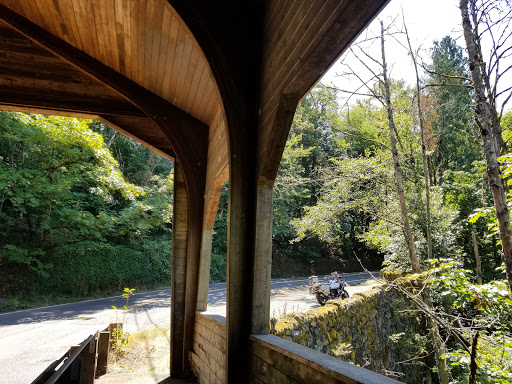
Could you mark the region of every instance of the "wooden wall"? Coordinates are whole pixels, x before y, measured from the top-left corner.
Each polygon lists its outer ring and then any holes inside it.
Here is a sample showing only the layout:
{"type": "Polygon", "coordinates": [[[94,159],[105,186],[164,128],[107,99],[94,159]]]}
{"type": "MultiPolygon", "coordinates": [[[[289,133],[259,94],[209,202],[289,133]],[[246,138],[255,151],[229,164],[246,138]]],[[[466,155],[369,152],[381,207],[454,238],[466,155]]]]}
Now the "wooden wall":
{"type": "Polygon", "coordinates": [[[226,336],[225,319],[220,316],[210,316],[198,313],[197,312],[194,336],[193,351],[189,353],[193,371],[201,384],[205,383],[218,384],[225,383],[226,336]]]}

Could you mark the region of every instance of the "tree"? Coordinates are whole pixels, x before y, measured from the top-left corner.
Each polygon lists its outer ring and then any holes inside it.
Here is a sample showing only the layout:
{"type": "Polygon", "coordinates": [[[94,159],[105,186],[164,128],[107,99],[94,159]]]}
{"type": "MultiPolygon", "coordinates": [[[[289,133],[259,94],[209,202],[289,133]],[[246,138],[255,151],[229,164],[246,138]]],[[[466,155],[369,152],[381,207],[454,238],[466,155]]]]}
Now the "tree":
{"type": "MultiPolygon", "coordinates": [[[[492,192],[502,247],[502,255],[510,291],[512,296],[512,230],[506,196],[505,186],[501,173],[498,158],[504,146],[501,133],[500,116],[497,110],[497,99],[502,93],[498,92],[497,83],[499,79],[510,67],[500,72],[499,66],[501,58],[509,51],[510,47],[503,48],[506,41],[510,34],[507,31],[510,19],[510,10],[508,2],[460,0],[462,23],[473,83],[475,102],[475,118],[480,131],[483,142],[483,152],[487,167],[487,175],[492,192]],[[481,37],[479,29],[482,22],[486,31],[490,33],[493,46],[490,66],[485,62],[482,51],[481,37]],[[497,41],[494,37],[493,30],[504,25],[497,41]],[[491,74],[497,71],[495,82],[491,84],[491,74]],[[505,49],[500,54],[499,48],[505,49]]],[[[509,95],[505,101],[509,99],[509,95]]]]}
{"type": "Polygon", "coordinates": [[[467,60],[463,55],[462,48],[458,46],[453,38],[446,36],[440,41],[435,41],[431,54],[432,63],[427,69],[427,77],[426,81],[435,109],[435,115],[432,121],[432,128],[434,143],[432,158],[433,184],[443,184],[445,170],[470,171],[473,162],[481,159],[478,132],[471,120],[471,107],[472,93],[469,83],[469,74],[467,70],[467,60]]]}
{"type": "Polygon", "coordinates": [[[146,285],[162,278],[162,273],[167,277],[169,271],[165,261],[170,252],[170,230],[168,226],[172,217],[172,174],[151,176],[140,186],[127,181],[121,171],[118,163],[106,146],[102,136],[91,129],[92,121],[1,112],[0,117],[0,241],[0,279],[5,290],[16,292],[36,286],[49,292],[53,289],[67,292],[76,289],[76,293],[85,294],[95,289],[119,289],[117,285],[129,279],[133,282],[144,275],[146,285]],[[130,261],[138,267],[130,270],[130,261]],[[66,267],[70,262],[74,264],[72,269],[66,267]],[[50,276],[54,279],[38,279],[50,276]]]}

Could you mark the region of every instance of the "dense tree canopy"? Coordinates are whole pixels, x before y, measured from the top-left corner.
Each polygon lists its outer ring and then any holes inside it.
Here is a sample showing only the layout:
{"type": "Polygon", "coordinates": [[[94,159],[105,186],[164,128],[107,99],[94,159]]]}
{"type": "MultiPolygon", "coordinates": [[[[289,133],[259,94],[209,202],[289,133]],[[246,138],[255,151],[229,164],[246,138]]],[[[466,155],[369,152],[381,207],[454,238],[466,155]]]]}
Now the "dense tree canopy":
{"type": "Polygon", "coordinates": [[[0,112],[0,260],[0,277],[4,294],[32,288],[41,291],[47,288],[75,294],[86,295],[98,290],[118,289],[128,282],[144,284],[163,283],[169,279],[170,227],[172,212],[172,166],[166,160],[158,159],[145,148],[124,138],[112,139],[115,134],[112,129],[90,121],[57,117],[48,117],[0,112]],[[112,153],[105,143],[104,137],[110,137],[109,144],[115,149],[112,153]]]}

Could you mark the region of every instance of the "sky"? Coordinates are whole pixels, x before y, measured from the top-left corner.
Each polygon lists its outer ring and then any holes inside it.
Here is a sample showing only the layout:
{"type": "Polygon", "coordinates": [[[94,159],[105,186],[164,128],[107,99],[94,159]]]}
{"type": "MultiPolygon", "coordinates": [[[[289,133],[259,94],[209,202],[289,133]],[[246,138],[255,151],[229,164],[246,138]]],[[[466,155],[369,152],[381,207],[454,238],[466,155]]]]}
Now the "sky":
{"type": "MultiPolygon", "coordinates": [[[[398,25],[402,25],[402,8],[413,48],[421,47],[426,50],[423,56],[428,59],[428,51],[433,45],[433,40],[440,40],[447,35],[452,36],[462,47],[464,43],[460,23],[461,18],[457,0],[391,0],[386,7],[369,26],[370,30],[380,32],[380,20],[383,20],[385,25],[391,22],[395,17],[398,25]]],[[[412,85],[415,81],[414,70],[404,48],[392,43],[392,39],[386,39],[386,53],[391,69],[390,75],[394,78],[402,78],[412,85]]],[[[338,60],[325,75],[321,82],[325,84],[334,84],[341,88],[354,87],[346,80],[342,80],[338,75],[344,71],[338,60]]],[[[380,60],[380,46],[376,43],[372,54],[380,60]]],[[[366,33],[361,33],[360,39],[364,37],[366,33]]],[[[357,65],[354,61],[353,66],[357,65]]]]}

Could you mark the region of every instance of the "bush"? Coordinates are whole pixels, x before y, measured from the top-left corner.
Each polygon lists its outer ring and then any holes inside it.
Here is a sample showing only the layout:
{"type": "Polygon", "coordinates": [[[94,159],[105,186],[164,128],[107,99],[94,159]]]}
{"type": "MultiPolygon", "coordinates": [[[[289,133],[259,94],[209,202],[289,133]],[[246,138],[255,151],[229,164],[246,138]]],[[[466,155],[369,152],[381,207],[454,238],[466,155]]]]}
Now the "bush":
{"type": "Polygon", "coordinates": [[[227,265],[226,254],[223,255],[212,253],[211,256],[210,282],[210,283],[223,282],[227,281],[226,280],[227,265]]]}
{"type": "Polygon", "coordinates": [[[170,282],[170,245],[167,241],[167,250],[157,254],[145,249],[135,249],[120,245],[112,245],[107,243],[89,242],[82,242],[79,247],[67,248],[61,248],[52,257],[54,267],[48,279],[43,279],[33,283],[35,290],[41,292],[50,291],[78,297],[91,295],[95,293],[118,291],[127,286],[150,286],[170,282]]]}

